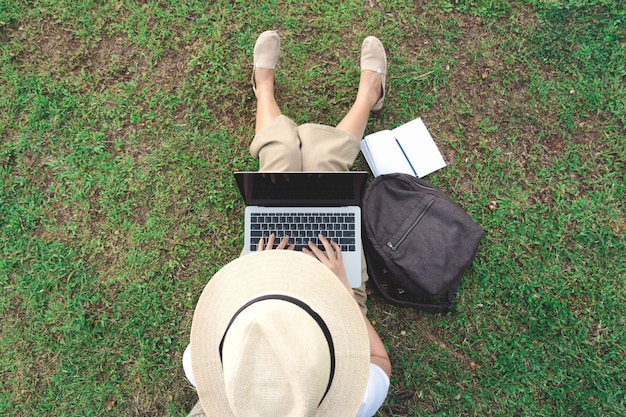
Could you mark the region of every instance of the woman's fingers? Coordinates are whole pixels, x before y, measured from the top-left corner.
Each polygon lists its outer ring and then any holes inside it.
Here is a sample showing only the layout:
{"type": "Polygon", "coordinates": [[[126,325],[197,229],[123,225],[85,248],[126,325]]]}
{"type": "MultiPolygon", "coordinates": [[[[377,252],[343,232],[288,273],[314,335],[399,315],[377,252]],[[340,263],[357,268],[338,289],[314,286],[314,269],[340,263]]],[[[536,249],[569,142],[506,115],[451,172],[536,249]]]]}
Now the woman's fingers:
{"type": "Polygon", "coordinates": [[[310,241],[308,243],[310,251],[321,261],[326,264],[334,264],[338,262],[336,261],[342,262],[341,249],[339,245],[334,241],[330,241],[324,236],[320,234],[319,239],[324,249],[324,252],[316,245],[310,241]]]}
{"type": "MultiPolygon", "coordinates": [[[[321,243],[323,250],[312,242],[308,243],[310,249],[303,248],[303,252],[313,256],[323,262],[328,261],[342,260],[341,251],[340,246],[334,241],[330,241],[324,236],[320,234],[318,237],[321,243]]],[[[274,249],[274,244],[277,236],[273,233],[267,238],[267,242],[265,242],[265,237],[260,239],[257,245],[257,251],[270,250],[274,249]]],[[[290,236],[283,236],[275,249],[282,250],[295,250],[295,244],[289,244],[290,236]]]]}
{"type": "MultiPolygon", "coordinates": [[[[276,249],[286,249],[289,241],[289,236],[284,236],[281,240],[279,244],[276,249]]],[[[291,246],[293,246],[292,244],[291,246]]]]}
{"type": "Polygon", "coordinates": [[[339,261],[342,261],[342,253],[341,248],[337,242],[333,241],[330,242],[335,251],[336,256],[339,261]]]}
{"type": "Polygon", "coordinates": [[[323,251],[316,245],[312,242],[308,242],[309,249],[303,248],[303,253],[310,255],[316,258],[331,270],[344,284],[349,286],[347,283],[347,279],[344,265],[342,259],[340,246],[335,241],[329,241],[324,236],[320,235],[319,239],[325,251],[323,251]]]}
{"type": "Polygon", "coordinates": [[[318,237],[324,248],[327,256],[331,257],[329,256],[334,252],[330,243],[326,237],[320,234],[318,237]]]}
{"type": "MultiPolygon", "coordinates": [[[[275,236],[273,232],[268,238],[266,246],[264,238],[260,239],[257,245],[257,251],[270,250],[274,249],[275,236]]],[[[289,236],[284,236],[278,244],[276,248],[277,249],[295,250],[295,245],[289,245],[289,236]]]]}
{"type": "Polygon", "coordinates": [[[274,245],[275,238],[275,234],[272,233],[268,238],[267,246],[265,249],[265,250],[269,250],[273,249],[274,245]]]}
{"type": "Polygon", "coordinates": [[[337,242],[333,240],[329,241],[326,237],[320,234],[319,238],[324,248],[327,257],[333,259],[342,260],[341,249],[337,242]]]}
{"type": "Polygon", "coordinates": [[[308,250],[312,252],[319,260],[322,260],[327,257],[324,254],[313,242],[309,241],[308,244],[309,248],[308,250]]]}

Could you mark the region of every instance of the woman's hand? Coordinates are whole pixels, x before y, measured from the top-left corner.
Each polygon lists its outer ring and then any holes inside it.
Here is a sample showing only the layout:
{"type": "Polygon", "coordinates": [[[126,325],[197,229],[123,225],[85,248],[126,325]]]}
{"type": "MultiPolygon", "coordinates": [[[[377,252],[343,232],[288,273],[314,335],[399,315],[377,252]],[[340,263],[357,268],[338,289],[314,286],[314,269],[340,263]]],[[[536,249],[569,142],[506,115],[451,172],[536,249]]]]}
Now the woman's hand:
{"type": "Polygon", "coordinates": [[[319,238],[326,252],[321,251],[312,241],[308,243],[310,249],[303,248],[302,251],[307,254],[316,258],[330,269],[351,292],[352,290],[348,282],[347,276],[342,258],[342,254],[340,246],[334,241],[329,242],[327,238],[320,234],[319,238]]]}
{"type": "MultiPolygon", "coordinates": [[[[257,251],[272,250],[274,245],[275,238],[275,234],[273,232],[269,237],[267,242],[267,246],[265,245],[264,238],[260,239],[257,246],[257,251]]],[[[281,250],[283,249],[292,250],[296,249],[294,245],[288,245],[289,240],[289,236],[284,236],[281,240],[276,249],[281,250]]]]}

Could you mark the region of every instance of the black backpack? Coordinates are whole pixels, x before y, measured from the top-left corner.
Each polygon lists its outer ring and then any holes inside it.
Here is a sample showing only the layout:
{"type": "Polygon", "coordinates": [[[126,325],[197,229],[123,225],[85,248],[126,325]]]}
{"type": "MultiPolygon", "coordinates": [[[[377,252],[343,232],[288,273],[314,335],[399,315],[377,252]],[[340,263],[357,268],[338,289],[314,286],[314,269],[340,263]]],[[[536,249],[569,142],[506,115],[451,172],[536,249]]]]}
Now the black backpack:
{"type": "Polygon", "coordinates": [[[370,279],[381,294],[393,304],[418,310],[436,313],[451,311],[454,307],[454,297],[463,274],[471,265],[477,253],[479,242],[484,234],[482,228],[475,223],[466,212],[452,201],[448,196],[425,181],[407,174],[389,174],[376,177],[368,187],[363,200],[363,241],[370,279]]]}

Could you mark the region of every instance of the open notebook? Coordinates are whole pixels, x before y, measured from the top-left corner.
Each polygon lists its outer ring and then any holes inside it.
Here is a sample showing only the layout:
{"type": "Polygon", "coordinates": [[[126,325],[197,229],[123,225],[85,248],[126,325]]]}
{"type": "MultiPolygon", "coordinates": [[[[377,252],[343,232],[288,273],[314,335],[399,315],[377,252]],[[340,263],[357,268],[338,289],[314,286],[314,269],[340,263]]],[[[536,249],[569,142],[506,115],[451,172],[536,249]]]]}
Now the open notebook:
{"type": "Polygon", "coordinates": [[[374,175],[377,176],[392,173],[404,173],[413,175],[421,178],[446,166],[445,162],[438,148],[422,120],[419,118],[391,130],[384,130],[367,135],[361,142],[361,149],[374,175]]]}

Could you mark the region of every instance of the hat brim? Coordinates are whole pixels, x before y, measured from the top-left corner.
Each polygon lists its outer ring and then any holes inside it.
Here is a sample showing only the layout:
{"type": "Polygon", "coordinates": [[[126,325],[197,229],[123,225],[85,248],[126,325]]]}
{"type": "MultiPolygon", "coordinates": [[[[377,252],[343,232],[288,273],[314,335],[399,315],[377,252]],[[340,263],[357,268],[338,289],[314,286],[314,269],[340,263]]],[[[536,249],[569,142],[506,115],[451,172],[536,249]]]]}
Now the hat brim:
{"type": "Polygon", "coordinates": [[[227,400],[219,352],[219,345],[230,320],[237,311],[249,301],[263,295],[278,294],[296,298],[307,304],[320,315],[330,330],[335,350],[336,365],[334,377],[329,391],[317,410],[315,416],[342,415],[356,415],[364,396],[369,373],[369,340],[363,316],[356,302],[332,271],[310,256],[299,252],[279,250],[251,253],[229,263],[213,276],[205,288],[195,309],[191,332],[191,362],[197,390],[203,408],[207,416],[234,417],[227,400]]]}

